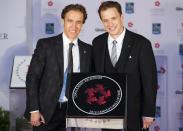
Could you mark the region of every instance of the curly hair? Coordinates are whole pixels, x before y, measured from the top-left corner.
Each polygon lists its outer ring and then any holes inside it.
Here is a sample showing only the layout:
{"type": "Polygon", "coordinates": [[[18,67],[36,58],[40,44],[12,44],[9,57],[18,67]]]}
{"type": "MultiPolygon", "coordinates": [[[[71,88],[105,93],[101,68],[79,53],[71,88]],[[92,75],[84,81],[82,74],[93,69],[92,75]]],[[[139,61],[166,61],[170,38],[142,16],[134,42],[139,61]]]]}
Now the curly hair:
{"type": "Polygon", "coordinates": [[[83,19],[84,17],[83,21],[83,25],[84,24],[87,18],[87,14],[86,10],[84,6],[80,4],[71,4],[69,5],[68,5],[63,9],[61,14],[61,18],[64,19],[66,14],[67,13],[72,10],[81,12],[83,15],[83,19]]]}

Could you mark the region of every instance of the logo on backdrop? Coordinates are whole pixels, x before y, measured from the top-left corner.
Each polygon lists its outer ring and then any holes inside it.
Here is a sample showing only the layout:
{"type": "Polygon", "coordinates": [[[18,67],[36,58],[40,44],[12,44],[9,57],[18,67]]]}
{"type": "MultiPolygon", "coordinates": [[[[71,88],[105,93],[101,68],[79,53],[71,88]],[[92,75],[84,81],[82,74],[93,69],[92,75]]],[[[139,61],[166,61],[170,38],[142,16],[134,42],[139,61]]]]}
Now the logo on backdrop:
{"type": "Polygon", "coordinates": [[[183,123],[183,105],[181,105],[179,109],[180,109],[180,111],[176,113],[177,119],[181,122],[179,123],[183,123]]]}
{"type": "Polygon", "coordinates": [[[130,14],[134,13],[134,3],[132,2],[127,2],[126,4],[125,13],[130,14]]]}
{"type": "MultiPolygon", "coordinates": [[[[179,44],[179,54],[182,55],[183,55],[183,44],[179,44]]],[[[183,70],[183,66],[182,64],[182,68],[183,70]]]]}
{"type": "Polygon", "coordinates": [[[176,7],[176,11],[183,11],[183,7],[176,7]]]}
{"type": "Polygon", "coordinates": [[[157,70],[157,73],[160,74],[165,74],[166,70],[165,68],[161,66],[160,69],[157,70]]]}
{"type": "Polygon", "coordinates": [[[96,26],[95,31],[96,32],[105,32],[105,29],[103,28],[97,28],[96,26]]]}
{"type": "Polygon", "coordinates": [[[154,4],[156,7],[160,7],[160,1],[155,1],[154,4]]]}
{"type": "Polygon", "coordinates": [[[8,34],[6,33],[0,33],[0,40],[3,40],[8,39],[8,34]]]}
{"type": "MultiPolygon", "coordinates": [[[[175,92],[175,94],[179,95],[183,95],[183,81],[182,83],[182,89],[177,89],[175,92]]],[[[181,76],[183,79],[183,72],[182,70],[180,78],[181,76]]],[[[182,108],[183,110],[183,105],[182,108]]]]}
{"type": "Polygon", "coordinates": [[[155,48],[158,48],[156,49],[160,48],[160,43],[159,42],[155,42],[154,44],[155,48]]]}
{"type": "Polygon", "coordinates": [[[177,30],[177,34],[182,36],[183,34],[183,22],[181,22],[178,27],[177,30]]]}
{"type": "Polygon", "coordinates": [[[81,80],[74,88],[73,92],[72,93],[72,99],[77,109],[87,114],[94,115],[102,115],[107,113],[115,109],[121,101],[122,97],[122,91],[120,85],[113,79],[106,76],[98,75],[96,76],[91,76],[81,80]],[[99,84],[97,84],[96,81],[99,83],[101,83],[99,84]],[[106,81],[108,83],[105,85],[106,81]],[[104,83],[104,84],[100,84],[102,83],[104,83]],[[82,94],[82,98],[81,96],[82,94]]]}
{"type": "Polygon", "coordinates": [[[158,15],[164,16],[165,12],[165,11],[164,7],[163,9],[159,0],[155,0],[157,1],[154,1],[153,6],[150,10],[151,11],[151,15],[154,15],[152,16],[157,15],[160,16],[158,15]]]}
{"type": "Polygon", "coordinates": [[[49,7],[53,6],[53,1],[49,0],[51,1],[48,1],[48,6],[51,6],[49,7]]]}
{"type": "Polygon", "coordinates": [[[160,106],[156,106],[156,112],[155,116],[156,118],[161,117],[161,107],[160,106]]]}
{"type": "Polygon", "coordinates": [[[54,23],[46,23],[45,26],[45,33],[48,34],[54,34],[54,23]]]}
{"type": "Polygon", "coordinates": [[[138,31],[135,27],[135,25],[133,21],[129,21],[128,23],[127,21],[127,26],[130,30],[134,32],[138,32],[138,31]]]}
{"type": "Polygon", "coordinates": [[[181,107],[181,111],[183,114],[183,104],[181,107]]]}
{"type": "Polygon", "coordinates": [[[175,94],[179,95],[183,95],[183,84],[182,86],[182,90],[177,90],[176,89],[175,94]]]}
{"type": "Polygon", "coordinates": [[[23,82],[27,81],[26,80],[27,71],[29,67],[29,65],[27,65],[27,61],[28,60],[24,59],[17,65],[16,70],[16,75],[19,80],[23,82]]]}
{"type": "Polygon", "coordinates": [[[161,34],[161,24],[159,23],[153,23],[152,26],[152,34],[159,35],[157,34],[161,34]]]}
{"type": "Polygon", "coordinates": [[[128,27],[132,28],[134,24],[132,23],[134,22],[128,22],[128,27]]]}
{"type": "Polygon", "coordinates": [[[160,131],[160,128],[157,124],[154,128],[154,131],[160,131]]]}

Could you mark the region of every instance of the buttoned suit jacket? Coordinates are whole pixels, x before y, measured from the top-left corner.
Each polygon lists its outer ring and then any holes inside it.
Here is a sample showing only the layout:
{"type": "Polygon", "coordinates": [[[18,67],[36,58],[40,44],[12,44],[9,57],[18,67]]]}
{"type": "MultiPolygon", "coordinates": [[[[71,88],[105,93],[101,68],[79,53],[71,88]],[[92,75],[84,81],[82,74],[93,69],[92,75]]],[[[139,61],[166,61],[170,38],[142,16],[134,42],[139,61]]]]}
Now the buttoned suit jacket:
{"type": "MultiPolygon", "coordinates": [[[[60,35],[48,38],[46,38],[38,40],[36,49],[35,49],[28,71],[26,79],[26,93],[27,97],[26,104],[25,116],[28,120],[30,116],[30,111],[32,111],[39,110],[44,117],[46,122],[48,122],[51,118],[53,114],[57,104],[62,89],[64,73],[64,67],[63,46],[63,41],[62,34],[60,34],[60,35]]],[[[80,72],[89,72],[91,68],[91,45],[85,43],[78,39],[78,43],[80,59],[80,72]]],[[[76,55],[72,58],[77,57],[76,55]]]]}
{"type": "MultiPolygon", "coordinates": [[[[144,37],[135,33],[132,32],[126,29],[126,31],[123,42],[121,53],[116,65],[117,72],[122,73],[126,73],[127,77],[127,125],[129,130],[139,131],[142,130],[142,117],[144,116],[151,117],[155,117],[156,90],[157,88],[157,75],[155,59],[151,45],[150,41],[144,37]]],[[[108,33],[103,33],[105,34],[100,35],[94,39],[92,43],[93,47],[93,57],[95,68],[95,72],[105,73],[106,72],[105,67],[109,65],[105,65],[106,53],[109,53],[108,48],[107,41],[108,43],[108,33]]],[[[122,43],[117,43],[120,44],[122,43]]],[[[106,71],[109,72],[111,71],[106,71]]]]}

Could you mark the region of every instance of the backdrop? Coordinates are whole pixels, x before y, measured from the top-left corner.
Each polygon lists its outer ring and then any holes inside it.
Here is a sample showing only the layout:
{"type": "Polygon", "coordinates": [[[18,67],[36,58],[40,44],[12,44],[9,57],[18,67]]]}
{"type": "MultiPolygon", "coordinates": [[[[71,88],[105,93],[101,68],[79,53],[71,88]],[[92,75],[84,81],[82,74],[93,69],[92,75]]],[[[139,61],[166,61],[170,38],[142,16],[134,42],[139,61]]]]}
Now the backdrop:
{"type": "MultiPolygon", "coordinates": [[[[156,121],[150,131],[183,131],[183,55],[183,0],[143,0],[139,1],[135,0],[117,0],[122,6],[125,19],[125,26],[130,30],[146,36],[151,41],[154,52],[156,56],[156,61],[158,69],[158,91],[156,113],[156,121]]],[[[33,1],[25,0],[0,0],[0,15],[1,19],[0,30],[0,106],[9,111],[11,105],[13,109],[19,109],[13,104],[24,99],[19,100],[22,96],[21,93],[12,98],[13,102],[10,101],[10,107],[9,104],[9,87],[11,75],[13,59],[15,55],[31,55],[36,45],[38,39],[42,37],[48,37],[59,34],[63,29],[63,25],[60,18],[60,13],[64,6],[71,3],[81,3],[86,7],[88,14],[88,18],[79,37],[84,41],[90,43],[94,37],[104,32],[104,30],[97,13],[98,6],[104,0],[31,0],[33,1]]],[[[23,109],[24,109],[23,103],[22,105],[23,109]]]]}

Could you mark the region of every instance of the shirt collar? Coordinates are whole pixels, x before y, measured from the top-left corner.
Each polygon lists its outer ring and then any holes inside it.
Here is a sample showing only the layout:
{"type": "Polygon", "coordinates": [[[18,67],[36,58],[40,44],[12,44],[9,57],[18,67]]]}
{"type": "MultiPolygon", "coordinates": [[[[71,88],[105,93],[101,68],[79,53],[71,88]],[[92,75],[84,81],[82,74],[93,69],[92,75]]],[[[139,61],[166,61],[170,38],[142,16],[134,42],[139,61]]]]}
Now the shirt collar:
{"type": "Polygon", "coordinates": [[[78,41],[77,43],[78,39],[77,37],[74,41],[70,41],[68,37],[64,34],[64,31],[63,33],[63,43],[64,45],[68,45],[70,43],[74,43],[74,46],[78,46],[78,41]]]}
{"type": "Polygon", "coordinates": [[[126,28],[124,28],[123,32],[119,35],[117,39],[112,38],[112,37],[109,33],[108,38],[108,43],[112,44],[113,41],[116,40],[118,44],[119,43],[123,43],[124,37],[126,32],[126,28]]]}

